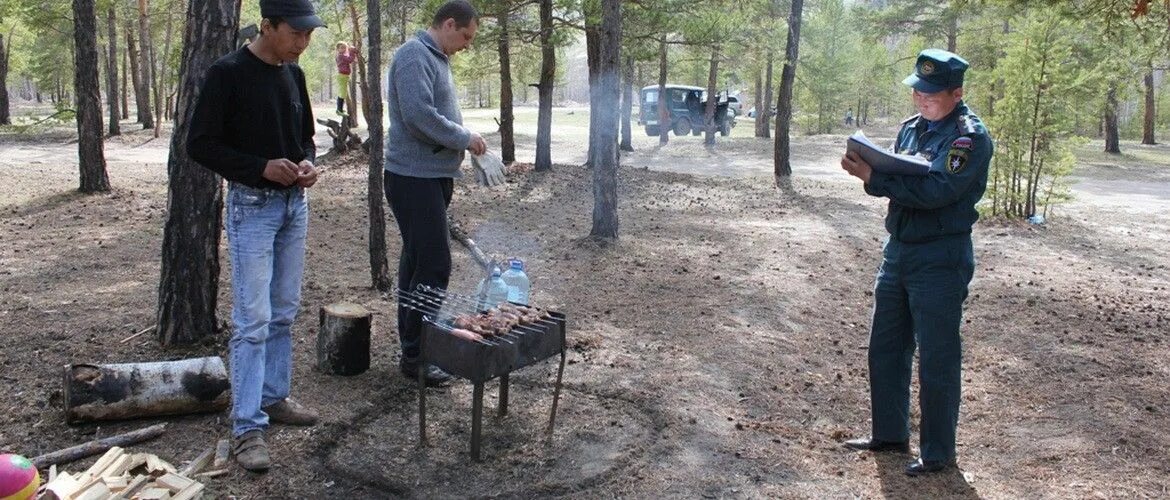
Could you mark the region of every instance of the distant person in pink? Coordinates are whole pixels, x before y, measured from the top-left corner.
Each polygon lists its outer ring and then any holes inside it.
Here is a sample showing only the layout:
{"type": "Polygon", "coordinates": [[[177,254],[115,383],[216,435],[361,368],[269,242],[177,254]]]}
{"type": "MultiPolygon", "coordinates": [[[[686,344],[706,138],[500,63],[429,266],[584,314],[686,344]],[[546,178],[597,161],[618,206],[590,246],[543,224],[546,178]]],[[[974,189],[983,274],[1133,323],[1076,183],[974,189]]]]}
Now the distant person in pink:
{"type": "Polygon", "coordinates": [[[337,82],[339,86],[337,101],[337,113],[342,116],[346,116],[345,107],[345,100],[349,98],[348,91],[350,75],[352,70],[352,63],[357,59],[358,53],[357,48],[349,46],[347,42],[341,41],[336,44],[337,54],[336,53],[337,78],[337,82]]]}

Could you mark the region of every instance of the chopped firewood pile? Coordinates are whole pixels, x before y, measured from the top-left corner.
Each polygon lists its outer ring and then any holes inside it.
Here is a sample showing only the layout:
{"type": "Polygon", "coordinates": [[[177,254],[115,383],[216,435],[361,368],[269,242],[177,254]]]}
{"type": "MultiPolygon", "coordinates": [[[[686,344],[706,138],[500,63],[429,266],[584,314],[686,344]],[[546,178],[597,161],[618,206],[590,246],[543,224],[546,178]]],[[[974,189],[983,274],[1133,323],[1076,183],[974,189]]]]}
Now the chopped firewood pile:
{"type": "Polygon", "coordinates": [[[63,500],[105,500],[109,499],[130,500],[189,500],[202,498],[205,486],[201,481],[227,473],[223,467],[229,462],[227,440],[204,452],[180,469],[150,453],[128,453],[121,447],[112,447],[88,469],[81,473],[58,472],[55,465],[50,468],[45,484],[38,493],[37,498],[63,500]],[[213,465],[213,470],[200,472],[209,465],[213,465]]]}

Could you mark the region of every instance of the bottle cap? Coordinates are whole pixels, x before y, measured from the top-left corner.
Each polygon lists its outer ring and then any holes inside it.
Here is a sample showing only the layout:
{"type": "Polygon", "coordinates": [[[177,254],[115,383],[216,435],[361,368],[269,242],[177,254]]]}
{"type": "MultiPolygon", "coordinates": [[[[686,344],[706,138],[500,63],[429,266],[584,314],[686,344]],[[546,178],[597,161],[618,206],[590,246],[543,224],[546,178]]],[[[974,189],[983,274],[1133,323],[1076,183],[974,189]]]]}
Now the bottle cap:
{"type": "Polygon", "coordinates": [[[524,265],[522,259],[514,258],[509,260],[509,265],[511,269],[524,270],[524,265]]]}

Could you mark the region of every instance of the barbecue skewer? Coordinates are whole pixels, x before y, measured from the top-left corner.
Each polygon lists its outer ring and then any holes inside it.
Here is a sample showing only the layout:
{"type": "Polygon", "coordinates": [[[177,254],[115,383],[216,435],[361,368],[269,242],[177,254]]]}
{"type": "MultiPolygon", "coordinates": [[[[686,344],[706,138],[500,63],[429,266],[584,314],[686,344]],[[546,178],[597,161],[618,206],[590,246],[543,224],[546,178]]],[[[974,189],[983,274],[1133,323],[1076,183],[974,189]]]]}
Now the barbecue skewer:
{"type": "MultiPolygon", "coordinates": [[[[428,304],[415,296],[395,291],[395,295],[401,301],[405,301],[403,305],[411,309],[438,317],[443,315],[441,304],[435,305],[428,304]]],[[[494,331],[489,335],[485,335],[470,329],[458,328],[447,325],[441,325],[444,330],[465,329],[482,337],[513,344],[512,340],[518,340],[519,336],[510,331],[500,332],[494,331]]],[[[432,321],[433,324],[439,325],[438,322],[432,321]]]]}
{"type": "MultiPolygon", "coordinates": [[[[456,294],[448,294],[448,301],[444,301],[437,297],[424,294],[415,293],[411,295],[414,300],[420,300],[433,306],[440,307],[445,303],[449,303],[453,305],[456,310],[460,310],[475,306],[471,303],[471,299],[460,296],[456,294]]],[[[530,333],[542,333],[541,329],[530,324],[521,323],[517,318],[515,325],[511,326],[509,330],[519,330],[530,333]]],[[[472,316],[481,313],[471,313],[472,316]]],[[[486,316],[491,318],[491,315],[486,316]]]]}
{"type": "MultiPolygon", "coordinates": [[[[416,293],[416,296],[425,296],[434,300],[442,300],[459,304],[464,306],[477,307],[478,300],[458,294],[447,292],[420,284],[419,289],[422,293],[421,294],[416,293]]],[[[502,314],[517,317],[518,325],[532,329],[534,323],[541,323],[550,326],[555,326],[556,322],[550,318],[542,316],[535,318],[526,317],[522,314],[518,315],[505,310],[504,307],[513,308],[521,312],[520,307],[509,304],[509,305],[502,307],[498,305],[491,308],[497,310],[502,314]]]]}
{"type": "MultiPolygon", "coordinates": [[[[418,284],[415,291],[421,291],[427,294],[442,299],[457,299],[466,302],[478,302],[473,298],[443,289],[429,286],[424,284],[418,284]]],[[[514,309],[521,312],[522,317],[526,311],[539,315],[534,321],[538,321],[553,324],[557,323],[544,310],[531,306],[515,305],[507,302],[503,308],[499,304],[492,306],[502,310],[506,308],[514,309]]]]}
{"type": "MultiPolygon", "coordinates": [[[[451,327],[429,319],[429,322],[449,333],[465,340],[481,343],[492,346],[496,346],[495,339],[512,344],[511,340],[500,338],[498,336],[486,337],[474,332],[468,332],[480,338],[471,337],[464,335],[455,333],[456,328],[451,327]]],[[[429,315],[438,315],[439,311],[420,305],[412,299],[404,297],[400,297],[400,299],[405,299],[407,303],[400,303],[405,307],[429,315]]]]}

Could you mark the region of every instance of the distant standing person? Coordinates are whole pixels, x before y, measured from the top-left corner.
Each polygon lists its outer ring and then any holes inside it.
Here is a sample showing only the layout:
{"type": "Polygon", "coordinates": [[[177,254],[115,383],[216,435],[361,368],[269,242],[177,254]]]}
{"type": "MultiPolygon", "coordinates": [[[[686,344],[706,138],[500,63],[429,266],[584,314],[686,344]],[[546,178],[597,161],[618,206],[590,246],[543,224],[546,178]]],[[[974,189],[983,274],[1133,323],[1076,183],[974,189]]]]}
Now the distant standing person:
{"type": "Polygon", "coordinates": [[[306,189],[314,185],[319,174],[315,167],[314,124],[304,74],[295,61],[308,46],[314,28],[326,26],[315,14],[309,0],[259,0],[262,17],[259,39],[217,60],[208,70],[192,114],[186,147],[192,159],[228,180],[226,223],[231,266],[233,334],[229,342],[232,397],[230,414],[235,458],[248,471],[268,470],[272,462],[263,435],[270,423],[314,425],[318,414],[289,399],[293,358],[291,328],[299,308],[309,210],[306,189]]]}
{"type": "Polygon", "coordinates": [[[352,63],[357,59],[358,53],[356,47],[350,47],[346,41],[341,41],[336,44],[336,55],[335,59],[337,70],[338,97],[337,98],[337,115],[346,116],[345,106],[345,102],[349,97],[349,83],[352,70],[352,63]]]}
{"type": "Polygon", "coordinates": [[[848,126],[852,125],[854,120],[853,115],[851,107],[847,112],[844,119],[845,125],[848,126]]]}
{"type": "MultiPolygon", "coordinates": [[[[465,0],[452,0],[441,5],[435,13],[430,27],[398,48],[389,69],[387,82],[387,106],[390,123],[385,149],[385,193],[400,230],[402,245],[398,271],[398,289],[406,293],[420,285],[447,288],[451,270],[447,209],[453,196],[453,179],[461,176],[460,167],[466,150],[480,156],[488,151],[484,138],[464,126],[450,67],[450,57],[470,46],[477,33],[479,13],[465,0]]],[[[422,314],[398,304],[398,332],[401,345],[400,371],[407,377],[418,377],[422,314]]],[[[447,384],[451,376],[433,365],[424,373],[427,386],[447,384]]],[[[493,170],[488,177],[502,176],[498,164],[489,164],[493,170]]]]}
{"type": "Polygon", "coordinates": [[[852,152],[840,161],[845,171],[863,181],[866,194],[890,198],[885,226],[889,233],[876,281],[868,360],[871,393],[872,437],[845,441],[845,447],[857,450],[909,452],[910,381],[915,348],[919,348],[920,417],[920,447],[918,459],[905,466],[908,475],[936,472],[955,466],[957,429],[961,390],[961,340],[962,308],[975,267],[971,231],[979,216],[976,206],[985,191],[993,143],[986,128],[963,102],[963,77],[969,63],[954,53],[930,48],[919,53],[914,73],[903,81],[912,88],[912,99],[919,113],[903,122],[894,147],[895,152],[922,156],[932,162],[927,175],[896,175],[877,172],[852,152]]]}

